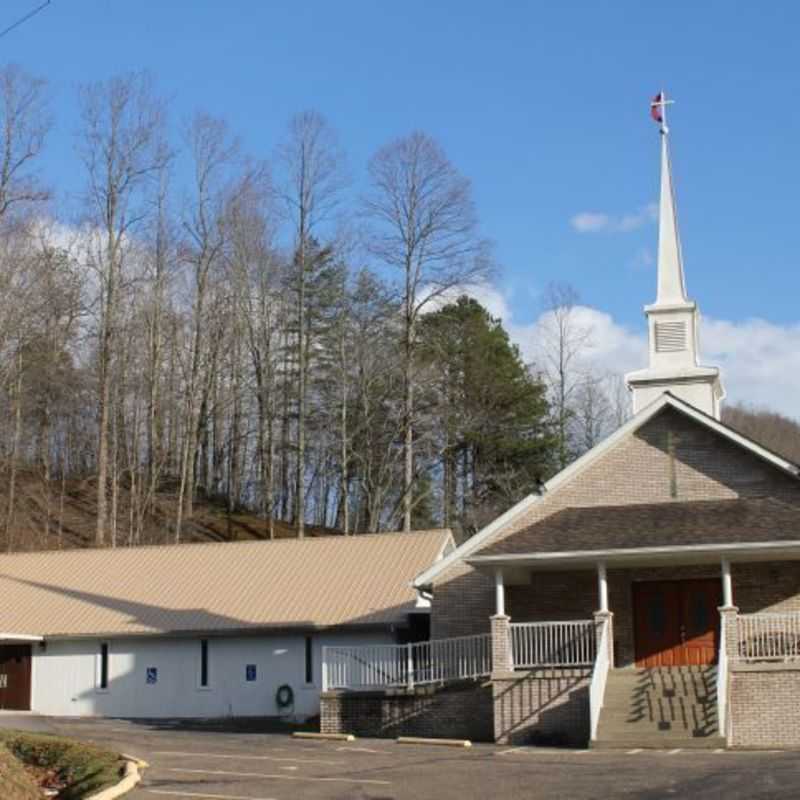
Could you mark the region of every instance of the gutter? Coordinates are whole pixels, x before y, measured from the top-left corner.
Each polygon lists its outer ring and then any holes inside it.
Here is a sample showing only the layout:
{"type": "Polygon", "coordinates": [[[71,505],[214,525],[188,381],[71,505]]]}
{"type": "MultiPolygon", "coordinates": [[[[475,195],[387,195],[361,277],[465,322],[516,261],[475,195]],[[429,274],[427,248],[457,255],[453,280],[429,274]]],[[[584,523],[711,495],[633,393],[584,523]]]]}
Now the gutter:
{"type": "Polygon", "coordinates": [[[767,553],[784,549],[800,549],[800,540],[787,540],[756,543],[667,546],[660,546],[637,548],[618,548],[595,550],[569,551],[560,551],[541,553],[515,553],[477,556],[465,559],[467,563],[475,566],[508,565],[521,565],[554,562],[563,562],[587,560],[610,559],[626,560],[649,556],[689,555],[707,553],[711,555],[744,555],[762,552],[767,553]]]}

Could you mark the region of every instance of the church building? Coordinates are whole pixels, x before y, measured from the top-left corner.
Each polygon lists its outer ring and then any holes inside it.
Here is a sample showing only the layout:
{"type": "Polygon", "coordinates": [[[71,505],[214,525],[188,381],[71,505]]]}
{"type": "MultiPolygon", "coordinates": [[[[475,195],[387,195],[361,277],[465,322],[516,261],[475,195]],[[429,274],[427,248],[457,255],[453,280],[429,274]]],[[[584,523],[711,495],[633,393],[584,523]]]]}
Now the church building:
{"type": "Polygon", "coordinates": [[[720,422],[720,407],[725,395],[719,370],[699,361],[699,310],[687,291],[677,223],[663,94],[651,106],[660,127],[661,175],[656,302],[645,306],[649,339],[649,364],[626,377],[635,413],[620,429],[415,579],[415,587],[431,604],[431,641],[428,656],[409,662],[415,674],[403,691],[388,687],[384,698],[369,701],[356,680],[331,681],[323,698],[323,729],[474,737],[512,744],[589,744],[599,747],[768,747],[800,745],[800,467],[720,422]]]}

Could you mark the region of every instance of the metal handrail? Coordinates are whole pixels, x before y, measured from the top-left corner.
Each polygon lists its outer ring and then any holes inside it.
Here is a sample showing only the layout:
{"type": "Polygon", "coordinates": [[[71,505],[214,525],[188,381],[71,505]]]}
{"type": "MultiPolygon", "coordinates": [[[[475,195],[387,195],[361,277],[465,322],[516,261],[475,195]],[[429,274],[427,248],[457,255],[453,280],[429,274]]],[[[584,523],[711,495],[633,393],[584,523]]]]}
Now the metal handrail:
{"type": "Polygon", "coordinates": [[[510,624],[514,667],[519,668],[548,667],[573,667],[590,666],[594,663],[596,654],[596,643],[595,622],[591,620],[575,620],[571,621],[514,623],[510,624]]]}
{"type": "Polygon", "coordinates": [[[602,628],[589,691],[590,697],[590,732],[591,740],[596,741],[600,715],[604,702],[605,691],[610,664],[609,651],[609,619],[603,619],[602,628]]]}

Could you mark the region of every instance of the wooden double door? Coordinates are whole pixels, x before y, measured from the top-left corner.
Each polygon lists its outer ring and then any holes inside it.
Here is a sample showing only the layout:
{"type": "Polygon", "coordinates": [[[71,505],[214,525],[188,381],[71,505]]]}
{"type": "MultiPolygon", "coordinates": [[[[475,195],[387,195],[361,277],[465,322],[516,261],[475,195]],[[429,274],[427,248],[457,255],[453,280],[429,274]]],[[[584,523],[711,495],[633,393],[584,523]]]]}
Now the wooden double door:
{"type": "Polygon", "coordinates": [[[633,584],[635,656],[637,667],[696,665],[708,665],[716,662],[719,642],[719,617],[718,608],[721,604],[721,582],[719,579],[652,581],[633,584]]]}
{"type": "Polygon", "coordinates": [[[0,710],[29,710],[31,701],[31,645],[0,645],[0,710]]]}

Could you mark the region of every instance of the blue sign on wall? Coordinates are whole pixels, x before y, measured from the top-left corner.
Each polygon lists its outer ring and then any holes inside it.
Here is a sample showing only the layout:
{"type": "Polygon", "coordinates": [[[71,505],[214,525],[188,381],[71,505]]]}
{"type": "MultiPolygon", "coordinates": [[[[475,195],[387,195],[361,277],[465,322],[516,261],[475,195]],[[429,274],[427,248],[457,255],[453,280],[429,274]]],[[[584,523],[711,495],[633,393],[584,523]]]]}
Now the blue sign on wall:
{"type": "Polygon", "coordinates": [[[158,671],[157,667],[146,667],[146,683],[149,685],[153,685],[157,683],[158,679],[158,671]]]}
{"type": "Polygon", "coordinates": [[[246,681],[251,682],[256,681],[257,673],[257,666],[254,664],[247,664],[246,667],[246,681]]]}

